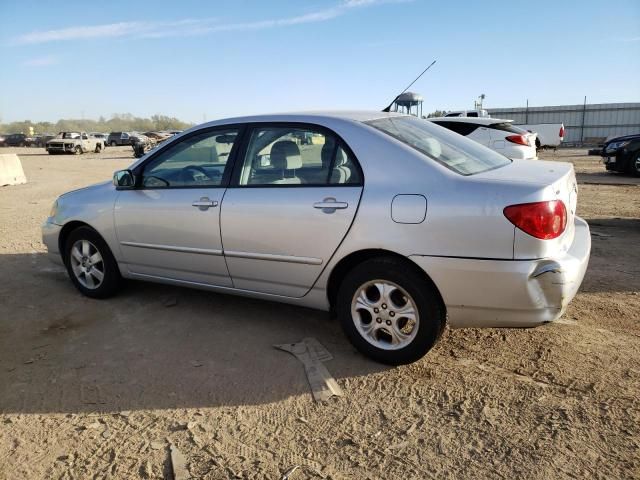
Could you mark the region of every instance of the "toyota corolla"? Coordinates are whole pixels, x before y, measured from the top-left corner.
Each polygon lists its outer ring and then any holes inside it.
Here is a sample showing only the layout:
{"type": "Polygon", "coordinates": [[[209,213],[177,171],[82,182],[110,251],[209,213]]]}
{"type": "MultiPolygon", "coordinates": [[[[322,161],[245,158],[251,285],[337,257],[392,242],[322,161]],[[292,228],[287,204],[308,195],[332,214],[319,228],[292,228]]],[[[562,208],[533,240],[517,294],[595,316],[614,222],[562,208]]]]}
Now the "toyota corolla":
{"type": "Polygon", "coordinates": [[[590,253],[590,235],[587,223],[576,215],[577,184],[571,163],[512,160],[440,126],[412,116],[375,112],[264,115],[215,121],[189,129],[135,162],[129,169],[116,172],[112,181],[67,193],[57,199],[43,227],[43,239],[51,257],[65,266],[71,280],[82,294],[98,299],[114,295],[126,279],[144,280],[254,297],[331,311],[337,316],[348,338],[360,351],[378,361],[390,364],[410,363],[422,357],[437,341],[447,323],[451,327],[530,327],[559,319],[582,283],[590,253]]]}

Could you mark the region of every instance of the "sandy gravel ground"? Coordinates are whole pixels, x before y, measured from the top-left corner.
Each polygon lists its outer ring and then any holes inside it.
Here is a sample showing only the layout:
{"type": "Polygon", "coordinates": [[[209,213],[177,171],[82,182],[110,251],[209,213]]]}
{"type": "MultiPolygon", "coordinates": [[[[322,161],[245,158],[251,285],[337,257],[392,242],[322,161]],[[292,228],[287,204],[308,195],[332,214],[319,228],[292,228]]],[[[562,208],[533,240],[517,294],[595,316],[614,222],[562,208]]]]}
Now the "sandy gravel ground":
{"type": "Polygon", "coordinates": [[[169,445],[173,444],[183,455],[191,478],[222,479],[235,478],[278,479],[293,465],[303,465],[290,479],[527,478],[640,478],[640,189],[637,179],[603,173],[596,159],[576,150],[543,153],[543,157],[573,162],[580,175],[579,214],[588,219],[594,233],[591,263],[583,287],[559,323],[529,330],[448,330],[439,345],[422,360],[410,366],[390,368],[372,363],[355,352],[326,313],[270,303],[177,288],[132,282],[117,298],[103,302],[80,297],[62,270],[46,260],[38,228],[58,194],[103,179],[132,161],[129,148],[115,147],[98,155],[48,156],[36,149],[18,149],[29,184],[0,188],[0,479],[93,479],[172,478],[169,445]],[[272,344],[298,341],[307,336],[317,337],[336,357],[326,364],[346,394],[324,405],[313,402],[301,364],[292,356],[274,349],[272,344]]]}

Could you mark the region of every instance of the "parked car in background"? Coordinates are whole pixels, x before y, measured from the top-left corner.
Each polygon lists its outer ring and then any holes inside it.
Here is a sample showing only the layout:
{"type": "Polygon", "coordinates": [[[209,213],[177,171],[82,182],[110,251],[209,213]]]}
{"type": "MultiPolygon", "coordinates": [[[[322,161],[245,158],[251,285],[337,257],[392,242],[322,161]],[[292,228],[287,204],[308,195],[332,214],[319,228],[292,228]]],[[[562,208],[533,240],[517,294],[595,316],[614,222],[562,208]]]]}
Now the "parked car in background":
{"type": "Polygon", "coordinates": [[[4,146],[13,147],[23,147],[27,146],[28,140],[27,135],[20,133],[12,134],[5,137],[4,146]]]}
{"type": "Polygon", "coordinates": [[[536,159],[535,135],[513,126],[510,120],[495,119],[490,117],[439,117],[428,119],[429,121],[466,137],[512,159],[536,159]]]}
{"type": "Polygon", "coordinates": [[[60,132],[56,137],[48,141],[45,148],[49,154],[71,153],[77,155],[91,151],[98,153],[103,150],[104,146],[103,140],[91,136],[84,132],[60,132]]]}
{"type": "Polygon", "coordinates": [[[0,146],[5,146],[5,140],[7,136],[7,134],[0,134],[0,146]]]}
{"type": "Polygon", "coordinates": [[[363,353],[382,363],[399,364],[417,361],[437,342],[447,323],[452,327],[529,327],[559,319],[582,282],[591,251],[588,223],[576,216],[577,186],[572,163],[512,160],[433,123],[413,116],[379,112],[262,115],[215,121],[194,128],[166,142],[114,176],[114,180],[64,194],[56,200],[43,227],[43,240],[52,259],[66,266],[70,279],[83,295],[100,299],[116,294],[123,277],[199,288],[335,311],[349,340],[363,353]],[[307,133],[314,139],[308,146],[296,141],[307,133]]]}
{"type": "Polygon", "coordinates": [[[130,133],[126,132],[111,132],[108,136],[106,144],[110,146],[114,146],[131,145],[130,133]]]}
{"type": "Polygon", "coordinates": [[[535,145],[537,149],[546,148],[556,148],[561,145],[565,134],[565,128],[563,123],[546,123],[544,124],[514,124],[514,126],[533,133],[537,134],[535,145]]]}
{"type": "Polygon", "coordinates": [[[602,150],[602,160],[605,166],[606,170],[633,174],[640,177],[640,134],[633,135],[621,136],[607,140],[602,150]]]}

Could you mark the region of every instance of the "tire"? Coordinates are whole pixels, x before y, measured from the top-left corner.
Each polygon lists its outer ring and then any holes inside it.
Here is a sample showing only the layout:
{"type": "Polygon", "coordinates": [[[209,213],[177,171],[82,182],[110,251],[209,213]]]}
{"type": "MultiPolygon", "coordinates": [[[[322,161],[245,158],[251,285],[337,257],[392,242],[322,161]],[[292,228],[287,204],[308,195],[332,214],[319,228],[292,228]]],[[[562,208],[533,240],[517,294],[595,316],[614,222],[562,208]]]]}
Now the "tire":
{"type": "Polygon", "coordinates": [[[64,262],[71,281],[82,294],[88,297],[102,299],[113,296],[121,287],[122,279],[118,266],[107,244],[96,231],[88,227],[79,227],[71,232],[66,241],[64,248],[64,262]],[[95,258],[95,253],[99,254],[99,259],[95,258]],[[103,274],[100,280],[99,273],[103,274]],[[79,253],[82,258],[77,258],[79,253]],[[93,258],[93,264],[90,263],[93,258]]]}
{"type": "Polygon", "coordinates": [[[629,168],[629,173],[630,173],[636,176],[640,176],[640,152],[639,150],[630,160],[628,168],[629,168]]]}
{"type": "Polygon", "coordinates": [[[446,324],[446,312],[435,286],[421,275],[413,264],[391,257],[378,257],[363,262],[347,273],[340,286],[337,297],[336,311],[344,332],[351,342],[360,352],[378,362],[391,365],[398,365],[412,363],[424,356],[436,343],[443,331],[446,324]],[[381,293],[380,285],[385,285],[387,295],[381,293]],[[410,310],[415,312],[412,320],[410,310]],[[409,317],[401,316],[404,311],[409,317]]]}
{"type": "Polygon", "coordinates": [[[74,150],[74,154],[77,155],[79,155],[83,153],[82,147],[80,146],[76,146],[74,150]]]}
{"type": "Polygon", "coordinates": [[[117,145],[115,141],[111,141],[110,144],[110,146],[115,147],[117,145]]]}
{"type": "Polygon", "coordinates": [[[100,153],[102,151],[102,147],[101,144],[97,143],[94,152],[96,153],[100,153]]]}
{"type": "Polygon", "coordinates": [[[539,138],[536,138],[535,142],[536,150],[540,150],[541,146],[541,142],[540,142],[539,138]]]}

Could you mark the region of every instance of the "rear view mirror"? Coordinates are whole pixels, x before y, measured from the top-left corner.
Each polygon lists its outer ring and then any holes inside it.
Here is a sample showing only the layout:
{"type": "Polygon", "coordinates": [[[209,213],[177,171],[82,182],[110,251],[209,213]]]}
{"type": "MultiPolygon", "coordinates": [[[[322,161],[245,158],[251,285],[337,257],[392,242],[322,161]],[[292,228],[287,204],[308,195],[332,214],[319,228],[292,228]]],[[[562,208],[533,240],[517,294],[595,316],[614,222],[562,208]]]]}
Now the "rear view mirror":
{"type": "Polygon", "coordinates": [[[121,170],[115,172],[113,178],[113,182],[114,186],[118,189],[122,189],[133,188],[135,185],[135,179],[133,173],[129,170],[121,170]]]}

